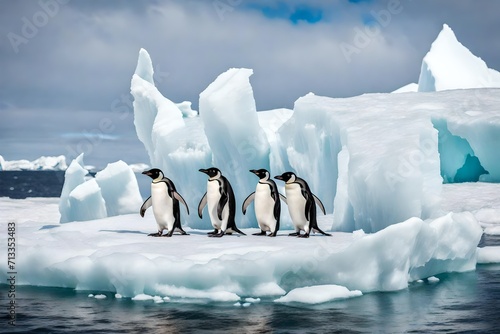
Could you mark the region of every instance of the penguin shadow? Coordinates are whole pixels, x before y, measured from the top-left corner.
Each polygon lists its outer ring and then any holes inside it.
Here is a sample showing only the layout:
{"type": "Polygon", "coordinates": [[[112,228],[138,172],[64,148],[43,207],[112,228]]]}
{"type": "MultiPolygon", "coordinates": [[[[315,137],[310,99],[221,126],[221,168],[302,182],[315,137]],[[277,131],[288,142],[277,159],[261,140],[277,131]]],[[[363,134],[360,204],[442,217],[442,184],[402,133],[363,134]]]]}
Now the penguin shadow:
{"type": "Polygon", "coordinates": [[[60,225],[45,225],[41,227],[40,226],[39,230],[46,230],[56,228],[62,226],[60,225]]]}
{"type": "Polygon", "coordinates": [[[101,232],[111,232],[123,234],[139,234],[148,235],[148,233],[140,231],[135,230],[116,230],[102,229],[98,231],[101,232]]]}

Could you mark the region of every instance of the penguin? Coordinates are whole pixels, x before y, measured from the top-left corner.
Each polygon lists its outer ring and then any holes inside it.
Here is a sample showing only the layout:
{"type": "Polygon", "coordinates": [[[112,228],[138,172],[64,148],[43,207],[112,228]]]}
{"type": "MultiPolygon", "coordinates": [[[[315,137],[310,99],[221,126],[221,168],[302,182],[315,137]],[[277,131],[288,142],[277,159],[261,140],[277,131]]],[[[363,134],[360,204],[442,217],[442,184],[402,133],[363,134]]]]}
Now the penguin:
{"type": "Polygon", "coordinates": [[[151,195],[142,205],[140,209],[140,215],[144,218],[145,211],[152,206],[155,219],[158,226],[158,232],[149,234],[151,236],[158,237],[163,236],[163,232],[166,228],[167,232],[166,237],[171,237],[174,231],[178,231],[183,235],[189,235],[181,228],[180,209],[179,202],[181,202],[186,208],[188,215],[189,213],[189,209],[183,197],[177,192],[174,183],[164,175],[160,169],[154,168],[153,169],[141,173],[152,178],[151,189],[151,195]]]}
{"type": "Polygon", "coordinates": [[[221,237],[225,234],[231,234],[235,232],[246,235],[236,227],[235,218],[236,201],[233,190],[229,182],[222,174],[220,170],[214,167],[207,169],[200,169],[199,171],[208,175],[207,191],[202,198],[198,206],[198,214],[201,219],[204,207],[208,205],[208,210],[214,231],[208,233],[209,236],[214,237],[221,237]]]}
{"type": "Polygon", "coordinates": [[[256,191],[250,194],[245,200],[242,206],[242,211],[244,215],[248,206],[254,200],[255,212],[258,224],[262,232],[253,234],[265,236],[267,231],[272,232],[268,235],[271,237],[275,237],[279,229],[281,208],[280,197],[286,204],[286,197],[279,193],[277,186],[274,180],[270,179],[270,173],[265,169],[261,169],[257,170],[250,170],[250,172],[255,174],[260,179],[256,187],[256,191]]]}
{"type": "Polygon", "coordinates": [[[326,214],[325,209],[319,198],[312,193],[306,181],[297,176],[292,172],[286,172],[274,178],[285,182],[285,193],[286,193],[288,209],[296,232],[288,235],[308,238],[311,231],[320,233],[327,236],[331,236],[331,235],[322,231],[318,226],[316,216],[316,208],[315,204],[317,204],[323,212],[323,214],[326,214]],[[306,234],[299,234],[302,229],[306,234]]]}

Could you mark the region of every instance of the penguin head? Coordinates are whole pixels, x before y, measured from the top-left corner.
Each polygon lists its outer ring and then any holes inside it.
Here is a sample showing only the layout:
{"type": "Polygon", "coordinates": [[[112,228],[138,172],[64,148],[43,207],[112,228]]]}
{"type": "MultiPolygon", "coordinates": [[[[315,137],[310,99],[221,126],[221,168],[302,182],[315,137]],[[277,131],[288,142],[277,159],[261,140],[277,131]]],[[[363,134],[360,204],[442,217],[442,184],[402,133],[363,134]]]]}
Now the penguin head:
{"type": "Polygon", "coordinates": [[[220,178],[220,177],[222,174],[218,168],[212,167],[211,168],[205,169],[199,169],[199,171],[208,175],[210,180],[214,180],[220,178]]]}
{"type": "Polygon", "coordinates": [[[258,176],[260,180],[261,179],[268,180],[270,176],[269,172],[265,169],[260,169],[258,170],[250,170],[250,172],[251,172],[258,176]]]}
{"type": "Polygon", "coordinates": [[[295,182],[296,178],[296,175],[292,172],[286,172],[281,175],[275,176],[275,179],[281,180],[285,182],[286,183],[291,183],[295,182]]]}
{"type": "Polygon", "coordinates": [[[154,168],[147,171],[142,172],[142,174],[149,176],[154,180],[158,179],[162,179],[164,176],[163,172],[159,169],[158,168],[154,168]]]}

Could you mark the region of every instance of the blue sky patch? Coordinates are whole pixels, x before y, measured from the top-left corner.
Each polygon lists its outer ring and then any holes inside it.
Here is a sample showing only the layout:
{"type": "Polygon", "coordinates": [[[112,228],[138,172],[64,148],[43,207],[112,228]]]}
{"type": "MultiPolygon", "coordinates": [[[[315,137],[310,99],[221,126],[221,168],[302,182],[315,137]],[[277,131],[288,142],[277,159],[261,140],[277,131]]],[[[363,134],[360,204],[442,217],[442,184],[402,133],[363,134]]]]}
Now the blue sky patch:
{"type": "Polygon", "coordinates": [[[298,24],[300,22],[306,22],[310,24],[316,23],[322,20],[323,16],[323,11],[321,8],[317,8],[304,4],[293,6],[282,1],[267,6],[259,4],[253,4],[248,6],[248,8],[260,11],[265,17],[272,19],[282,19],[287,20],[294,24],[298,24]]]}

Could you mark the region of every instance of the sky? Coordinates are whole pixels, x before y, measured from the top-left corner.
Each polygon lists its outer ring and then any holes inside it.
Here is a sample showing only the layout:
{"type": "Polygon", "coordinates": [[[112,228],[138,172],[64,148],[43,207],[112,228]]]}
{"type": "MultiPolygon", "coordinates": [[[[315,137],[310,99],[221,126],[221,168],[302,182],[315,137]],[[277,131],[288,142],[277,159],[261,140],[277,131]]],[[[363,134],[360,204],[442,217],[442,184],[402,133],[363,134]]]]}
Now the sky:
{"type": "Polygon", "coordinates": [[[130,160],[148,160],[134,134],[130,86],[140,48],[145,48],[150,53],[155,71],[155,83],[162,94],[175,102],[190,101],[197,110],[199,94],[221,73],[232,67],[245,67],[255,70],[251,78],[257,109],[292,108],[295,100],[310,92],[329,97],[347,97],[373,92],[389,92],[412,82],[417,82],[422,60],[445,22],[453,29],[459,41],[484,60],[490,68],[500,69],[500,36],[500,1],[472,0],[333,0],[329,1],[309,0],[194,0],[150,1],[117,0],[97,1],[68,0],[0,0],[0,152],[7,160],[25,158],[34,159],[41,155],[65,155],[71,158],[80,150],[125,138],[110,149],[105,145],[89,154],[90,159],[113,158],[130,145],[139,151],[130,160]],[[110,119],[115,130],[106,137],[98,132],[102,119],[110,119]]]}

